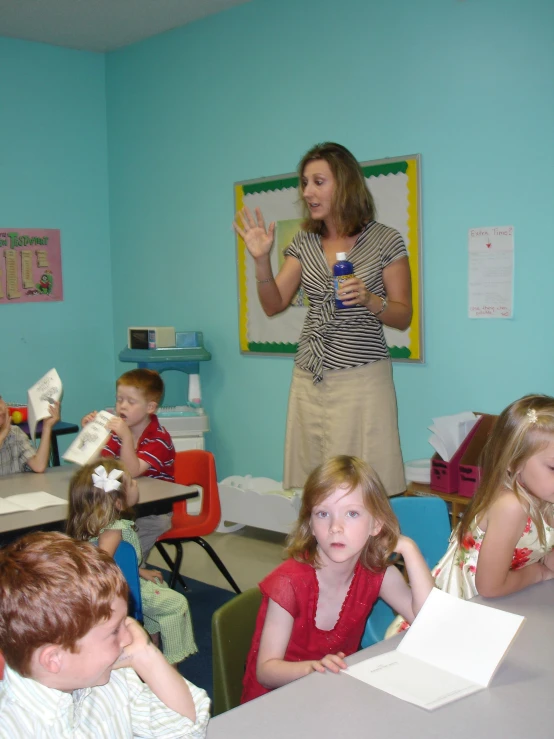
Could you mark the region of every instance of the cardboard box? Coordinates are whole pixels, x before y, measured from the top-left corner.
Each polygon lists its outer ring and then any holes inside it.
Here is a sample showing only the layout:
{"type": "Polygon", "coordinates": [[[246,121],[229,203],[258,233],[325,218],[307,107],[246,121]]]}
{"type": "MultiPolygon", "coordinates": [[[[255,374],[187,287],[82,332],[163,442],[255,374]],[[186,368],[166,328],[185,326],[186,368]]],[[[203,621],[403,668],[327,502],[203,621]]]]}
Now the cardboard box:
{"type": "Polygon", "coordinates": [[[481,471],[479,463],[482,450],[496,422],[498,416],[495,415],[483,414],[476,430],[465,450],[459,462],[459,471],[458,494],[464,497],[472,497],[475,493],[480,481],[481,471]]]}
{"type": "Polygon", "coordinates": [[[471,440],[477,431],[481,421],[481,415],[458,449],[455,453],[450,461],[444,461],[436,452],[431,459],[431,477],[430,486],[432,490],[445,493],[455,493],[458,491],[459,479],[459,465],[463,455],[471,440]]]}

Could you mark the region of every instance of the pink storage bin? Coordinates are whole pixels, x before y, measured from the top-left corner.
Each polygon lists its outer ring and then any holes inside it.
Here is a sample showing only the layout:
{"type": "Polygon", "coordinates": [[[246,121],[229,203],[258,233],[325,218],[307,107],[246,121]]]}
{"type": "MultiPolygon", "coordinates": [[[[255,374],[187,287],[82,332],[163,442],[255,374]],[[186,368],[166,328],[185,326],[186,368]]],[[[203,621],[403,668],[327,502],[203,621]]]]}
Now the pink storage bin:
{"type": "Polygon", "coordinates": [[[431,459],[431,477],[430,486],[432,490],[444,493],[457,493],[459,484],[459,465],[463,455],[481,423],[482,416],[480,416],[468,435],[467,435],[450,461],[444,461],[436,452],[431,459]]]}

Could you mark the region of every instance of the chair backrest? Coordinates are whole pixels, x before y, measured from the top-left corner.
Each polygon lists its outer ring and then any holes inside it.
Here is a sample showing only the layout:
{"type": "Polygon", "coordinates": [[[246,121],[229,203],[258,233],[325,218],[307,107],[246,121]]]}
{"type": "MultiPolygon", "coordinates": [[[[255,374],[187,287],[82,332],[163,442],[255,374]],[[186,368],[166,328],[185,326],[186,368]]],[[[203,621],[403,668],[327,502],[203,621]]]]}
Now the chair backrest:
{"type": "Polygon", "coordinates": [[[187,513],[186,501],[176,502],[173,506],[173,514],[172,529],[177,529],[182,526],[194,525],[197,530],[200,526],[207,533],[211,533],[219,524],[221,517],[221,508],[217,480],[217,476],[214,455],[204,450],[187,450],[176,453],[175,464],[175,482],[184,485],[197,485],[203,488],[202,504],[199,514],[192,516],[187,513]]]}
{"type": "Polygon", "coordinates": [[[446,502],[435,496],[408,497],[401,496],[390,499],[392,508],[399,521],[402,534],[414,540],[418,546],[429,568],[433,568],[446,552],[451,534],[451,525],[446,502]]]}
{"type": "Polygon", "coordinates": [[[114,560],[122,572],[129,586],[129,615],[133,616],[139,622],[143,622],[142,604],[140,586],[140,578],[138,568],[137,556],[133,547],[129,542],[121,541],[116,550],[114,556],[114,560]]]}
{"type": "MultiPolygon", "coordinates": [[[[432,569],[446,552],[451,531],[450,526],[450,520],[446,503],[438,497],[396,497],[391,499],[391,505],[399,521],[402,534],[414,540],[420,549],[428,566],[432,569]]],[[[367,647],[383,639],[387,628],[393,620],[395,615],[391,608],[380,598],[376,603],[368,619],[361,643],[361,647],[367,647]]]]}
{"type": "Polygon", "coordinates": [[[242,691],[242,682],[244,675],[246,661],[254,633],[256,620],[262,597],[259,588],[252,588],[236,596],[215,611],[212,617],[213,696],[214,694],[213,715],[218,715],[239,705],[242,691]]]}

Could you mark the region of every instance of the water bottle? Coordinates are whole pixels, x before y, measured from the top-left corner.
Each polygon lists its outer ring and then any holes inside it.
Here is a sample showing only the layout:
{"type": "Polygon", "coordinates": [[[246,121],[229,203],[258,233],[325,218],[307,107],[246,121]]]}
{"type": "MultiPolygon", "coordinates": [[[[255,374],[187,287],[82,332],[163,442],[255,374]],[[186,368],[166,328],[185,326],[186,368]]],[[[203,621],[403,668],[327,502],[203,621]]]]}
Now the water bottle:
{"type": "Polygon", "coordinates": [[[335,290],[335,304],[337,309],[349,308],[353,306],[347,306],[340,300],[338,296],[341,285],[343,282],[354,277],[354,267],[352,263],[346,259],[346,252],[341,252],[336,254],[337,260],[333,267],[334,282],[335,290]]]}

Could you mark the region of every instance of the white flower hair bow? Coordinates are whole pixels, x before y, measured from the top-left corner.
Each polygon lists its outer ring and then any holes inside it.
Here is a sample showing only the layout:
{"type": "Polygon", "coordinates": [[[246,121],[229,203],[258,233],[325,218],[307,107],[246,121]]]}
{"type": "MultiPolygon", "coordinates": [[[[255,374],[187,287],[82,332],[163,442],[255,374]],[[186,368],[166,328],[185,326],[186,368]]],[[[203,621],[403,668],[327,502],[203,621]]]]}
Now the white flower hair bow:
{"type": "Polygon", "coordinates": [[[538,419],[538,415],[536,410],[534,409],[529,409],[526,414],[530,424],[533,424],[537,423],[538,419]]]}
{"type": "Polygon", "coordinates": [[[119,490],[121,483],[119,480],[124,474],[122,470],[114,469],[108,474],[104,466],[100,465],[94,470],[92,477],[93,483],[96,488],[102,489],[106,492],[110,492],[114,490],[119,490]]]}

